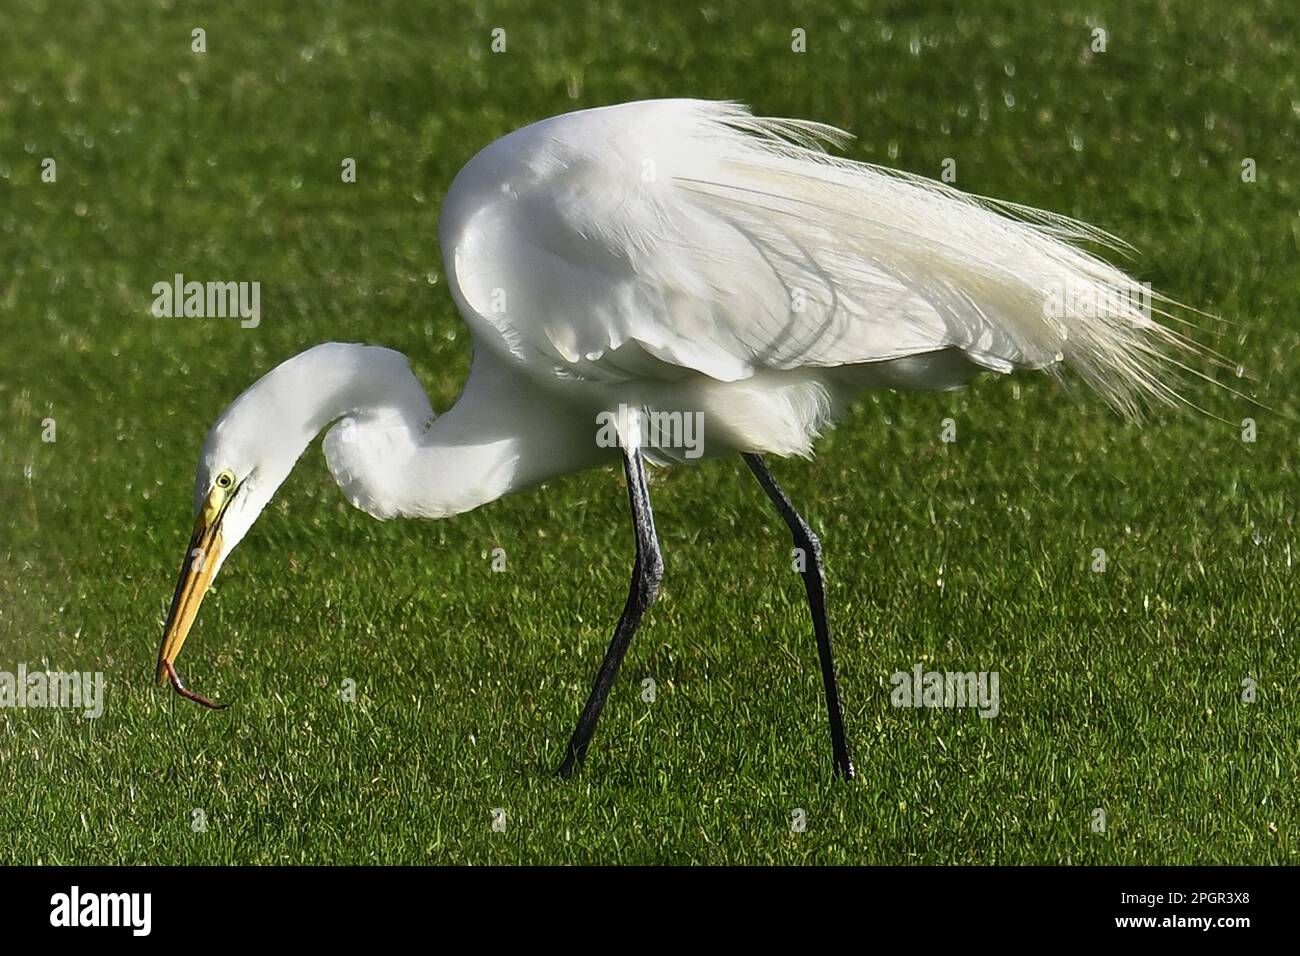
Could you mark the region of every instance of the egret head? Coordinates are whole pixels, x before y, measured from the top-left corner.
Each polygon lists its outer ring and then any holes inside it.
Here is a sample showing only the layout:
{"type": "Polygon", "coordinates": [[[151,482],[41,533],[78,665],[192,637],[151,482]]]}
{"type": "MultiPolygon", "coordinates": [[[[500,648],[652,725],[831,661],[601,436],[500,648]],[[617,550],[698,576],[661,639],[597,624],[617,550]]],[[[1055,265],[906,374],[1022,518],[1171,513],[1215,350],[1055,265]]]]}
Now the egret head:
{"type": "Polygon", "coordinates": [[[426,395],[402,354],[382,347],[327,342],[304,351],[275,367],[242,393],[220,416],[208,434],[198,465],[195,490],[195,524],[167,619],[155,673],[159,683],[169,677],[179,693],[203,703],[211,703],[183,689],[173,665],[193,624],[204,596],[229,554],[245,536],[317,434],[331,422],[343,420],[326,438],[325,451],[337,481],[347,486],[353,502],[385,517],[396,513],[392,497],[398,478],[409,471],[394,458],[399,454],[409,456],[422,432],[420,426],[434,417],[426,395]],[[371,423],[371,428],[352,427],[357,423],[371,423]]]}
{"type": "Polygon", "coordinates": [[[166,623],[155,674],[159,684],[171,675],[175,684],[174,663],[195,620],[200,604],[225,560],[252,527],[311,440],[312,434],[277,400],[276,389],[265,387],[265,378],[226,409],[209,433],[197,467],[195,494],[195,523],[166,623]]]}

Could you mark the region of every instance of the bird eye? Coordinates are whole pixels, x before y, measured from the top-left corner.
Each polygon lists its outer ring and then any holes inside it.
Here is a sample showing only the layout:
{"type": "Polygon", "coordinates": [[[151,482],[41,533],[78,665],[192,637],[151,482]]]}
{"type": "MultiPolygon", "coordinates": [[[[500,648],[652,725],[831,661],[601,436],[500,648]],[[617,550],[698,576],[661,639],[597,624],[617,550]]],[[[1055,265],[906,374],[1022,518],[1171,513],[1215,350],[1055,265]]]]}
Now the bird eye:
{"type": "Polygon", "coordinates": [[[216,478],[216,487],[223,489],[228,489],[232,486],[234,481],[233,476],[230,472],[223,472],[216,478]]]}

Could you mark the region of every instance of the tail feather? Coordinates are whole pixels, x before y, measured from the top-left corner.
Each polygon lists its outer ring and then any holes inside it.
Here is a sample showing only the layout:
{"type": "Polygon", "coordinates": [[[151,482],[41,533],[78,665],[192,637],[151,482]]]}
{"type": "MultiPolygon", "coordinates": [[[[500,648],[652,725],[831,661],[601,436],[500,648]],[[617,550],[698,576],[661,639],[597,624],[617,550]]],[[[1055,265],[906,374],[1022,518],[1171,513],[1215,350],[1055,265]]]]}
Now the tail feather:
{"type": "Polygon", "coordinates": [[[1188,405],[1189,378],[1208,378],[1200,366],[1227,362],[1187,334],[1159,321],[1195,328],[1188,315],[1206,316],[1156,291],[1080,245],[1089,244],[1125,254],[1132,248],[1103,229],[1044,210],[965,194],[947,185],[910,174],[827,155],[821,147],[846,142],[850,135],[816,122],[755,117],[736,104],[710,104],[700,135],[717,157],[711,175],[684,180],[682,185],[773,248],[811,260],[834,294],[851,308],[855,292],[884,274],[918,296],[944,320],[950,346],[961,347],[973,361],[998,372],[1024,367],[1059,371],[1062,364],[1074,370],[1121,413],[1136,418],[1147,404],[1188,405]]]}

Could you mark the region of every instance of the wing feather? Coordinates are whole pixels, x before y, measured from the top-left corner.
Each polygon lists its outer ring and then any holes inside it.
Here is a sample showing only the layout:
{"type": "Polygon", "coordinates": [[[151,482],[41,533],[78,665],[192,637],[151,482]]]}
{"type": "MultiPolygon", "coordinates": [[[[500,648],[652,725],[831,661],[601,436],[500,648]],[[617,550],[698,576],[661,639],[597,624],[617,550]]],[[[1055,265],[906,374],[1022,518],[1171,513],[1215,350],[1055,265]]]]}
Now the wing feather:
{"type": "Polygon", "coordinates": [[[1174,401],[1169,354],[1193,348],[1185,338],[1151,319],[1151,304],[1167,301],[1076,243],[1119,244],[1100,230],[1051,213],[972,197],[933,181],[830,156],[818,148],[848,137],[831,127],[805,121],[757,118],[736,104],[664,99],[569,114],[528,127],[498,141],[469,163],[453,187],[439,231],[454,288],[474,332],[537,374],[604,382],[705,376],[735,382],[763,370],[860,365],[957,347],[978,365],[996,371],[1070,364],[1121,410],[1135,414],[1143,399],[1174,401]]]}

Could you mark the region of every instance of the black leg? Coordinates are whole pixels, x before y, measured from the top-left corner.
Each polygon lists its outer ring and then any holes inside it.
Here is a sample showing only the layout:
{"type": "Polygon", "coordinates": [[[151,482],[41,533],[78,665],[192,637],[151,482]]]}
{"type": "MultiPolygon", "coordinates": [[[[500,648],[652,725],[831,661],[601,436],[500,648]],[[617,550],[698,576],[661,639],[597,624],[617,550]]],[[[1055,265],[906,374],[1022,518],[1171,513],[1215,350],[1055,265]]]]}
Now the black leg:
{"type": "Polygon", "coordinates": [[[636,542],[636,556],[628,598],[586,703],[572,735],[565,758],[557,773],[564,778],[569,777],[584,758],[601,712],[625,655],[645,611],[656,597],[663,574],[662,560],[654,527],[653,518],[643,459],[638,450],[623,448],[624,462],[636,542]]]}
{"type": "Polygon", "coordinates": [[[773,477],[760,455],[747,453],[743,457],[791,531],[795,547],[801,549],[805,557],[805,567],[802,573],[816,637],[824,686],[836,771],[846,778],[854,778],[854,772],[845,733],[825,607],[824,575],[820,542],[773,477]]]}

